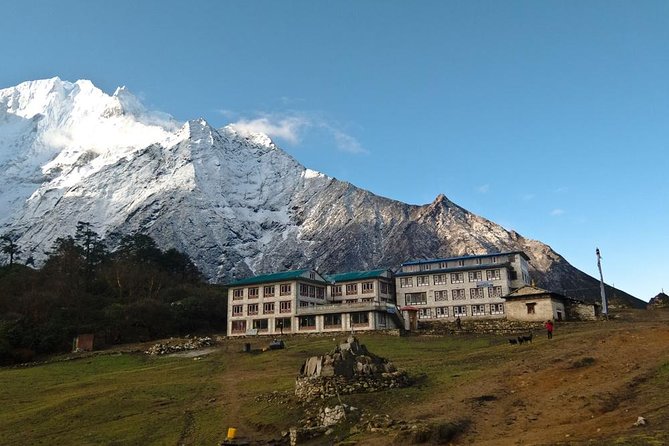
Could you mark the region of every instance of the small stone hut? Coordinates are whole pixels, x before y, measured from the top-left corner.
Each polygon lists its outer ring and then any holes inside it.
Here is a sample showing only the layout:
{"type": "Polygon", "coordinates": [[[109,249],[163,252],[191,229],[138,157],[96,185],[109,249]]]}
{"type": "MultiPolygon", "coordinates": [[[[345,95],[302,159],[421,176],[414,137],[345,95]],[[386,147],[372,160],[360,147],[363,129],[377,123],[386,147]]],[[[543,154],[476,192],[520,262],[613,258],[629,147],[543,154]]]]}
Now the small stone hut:
{"type": "Polygon", "coordinates": [[[528,285],[518,289],[503,298],[506,300],[505,309],[507,319],[522,321],[569,320],[595,320],[599,315],[599,308],[597,304],[588,303],[564,296],[564,295],[537,287],[528,285]]]}

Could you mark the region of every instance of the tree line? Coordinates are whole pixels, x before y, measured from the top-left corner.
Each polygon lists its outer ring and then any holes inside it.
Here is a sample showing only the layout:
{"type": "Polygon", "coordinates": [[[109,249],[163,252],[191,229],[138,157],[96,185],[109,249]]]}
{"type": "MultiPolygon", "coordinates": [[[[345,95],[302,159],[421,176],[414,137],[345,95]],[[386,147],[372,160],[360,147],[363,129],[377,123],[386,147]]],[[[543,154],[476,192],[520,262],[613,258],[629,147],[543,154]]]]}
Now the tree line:
{"type": "Polygon", "coordinates": [[[152,238],[140,233],[118,237],[121,241],[113,252],[87,222],[78,222],[74,236],[57,239],[47,255],[47,259],[41,268],[34,268],[32,258],[21,261],[21,250],[13,233],[0,236],[0,244],[5,263],[0,269],[0,364],[29,361],[36,355],[70,351],[75,335],[87,333],[95,333],[96,345],[145,341],[162,337],[224,328],[227,309],[227,294],[221,287],[205,283],[200,272],[188,256],[175,249],[161,250],[152,238]]]}

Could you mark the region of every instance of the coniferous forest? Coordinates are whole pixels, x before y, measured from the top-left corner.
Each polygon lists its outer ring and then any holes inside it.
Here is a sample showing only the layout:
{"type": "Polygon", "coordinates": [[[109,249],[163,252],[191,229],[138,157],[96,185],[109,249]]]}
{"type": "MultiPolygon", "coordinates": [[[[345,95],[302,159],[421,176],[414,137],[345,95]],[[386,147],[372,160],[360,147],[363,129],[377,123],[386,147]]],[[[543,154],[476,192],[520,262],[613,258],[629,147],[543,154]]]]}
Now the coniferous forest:
{"type": "Polygon", "coordinates": [[[124,236],[112,235],[109,239],[120,240],[113,253],[88,223],[79,222],[74,236],[58,239],[48,253],[46,262],[39,268],[34,267],[32,258],[22,259],[22,252],[11,233],[0,237],[0,245],[4,264],[0,269],[0,365],[29,361],[37,355],[69,351],[75,336],[86,333],[94,333],[96,346],[149,340],[168,336],[225,329],[227,295],[222,287],[205,283],[200,273],[188,256],[174,249],[161,250],[151,237],[139,233],[124,236]]]}

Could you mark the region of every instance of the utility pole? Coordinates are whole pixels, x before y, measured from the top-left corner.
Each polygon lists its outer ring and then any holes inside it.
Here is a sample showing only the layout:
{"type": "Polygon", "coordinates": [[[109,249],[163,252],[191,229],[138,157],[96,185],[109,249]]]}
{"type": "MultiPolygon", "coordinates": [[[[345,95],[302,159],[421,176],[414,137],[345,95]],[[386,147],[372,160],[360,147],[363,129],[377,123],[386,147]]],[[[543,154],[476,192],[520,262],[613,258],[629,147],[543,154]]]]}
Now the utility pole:
{"type": "Polygon", "coordinates": [[[604,282],[603,277],[601,265],[601,257],[599,248],[596,248],[597,263],[600,275],[600,288],[602,303],[602,315],[606,318],[608,318],[608,313],[604,282]]]}

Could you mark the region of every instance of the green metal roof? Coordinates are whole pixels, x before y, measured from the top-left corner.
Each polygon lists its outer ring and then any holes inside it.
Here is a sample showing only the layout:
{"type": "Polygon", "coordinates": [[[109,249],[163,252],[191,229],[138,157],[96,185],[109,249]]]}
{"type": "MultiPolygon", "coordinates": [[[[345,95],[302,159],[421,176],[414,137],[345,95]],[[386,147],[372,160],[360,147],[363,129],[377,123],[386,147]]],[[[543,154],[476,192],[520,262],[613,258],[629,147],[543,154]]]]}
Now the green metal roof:
{"type": "Polygon", "coordinates": [[[386,269],[377,269],[379,270],[363,271],[350,272],[328,275],[324,278],[330,282],[336,282],[334,283],[360,280],[377,278],[382,277],[384,273],[389,271],[386,269]]]}
{"type": "Polygon", "coordinates": [[[309,269],[303,269],[256,276],[243,279],[229,283],[228,286],[232,287],[249,285],[284,281],[300,279],[305,280],[309,280],[317,282],[325,282],[318,278],[314,280],[307,277],[303,277],[304,274],[313,271],[309,269]]]}

